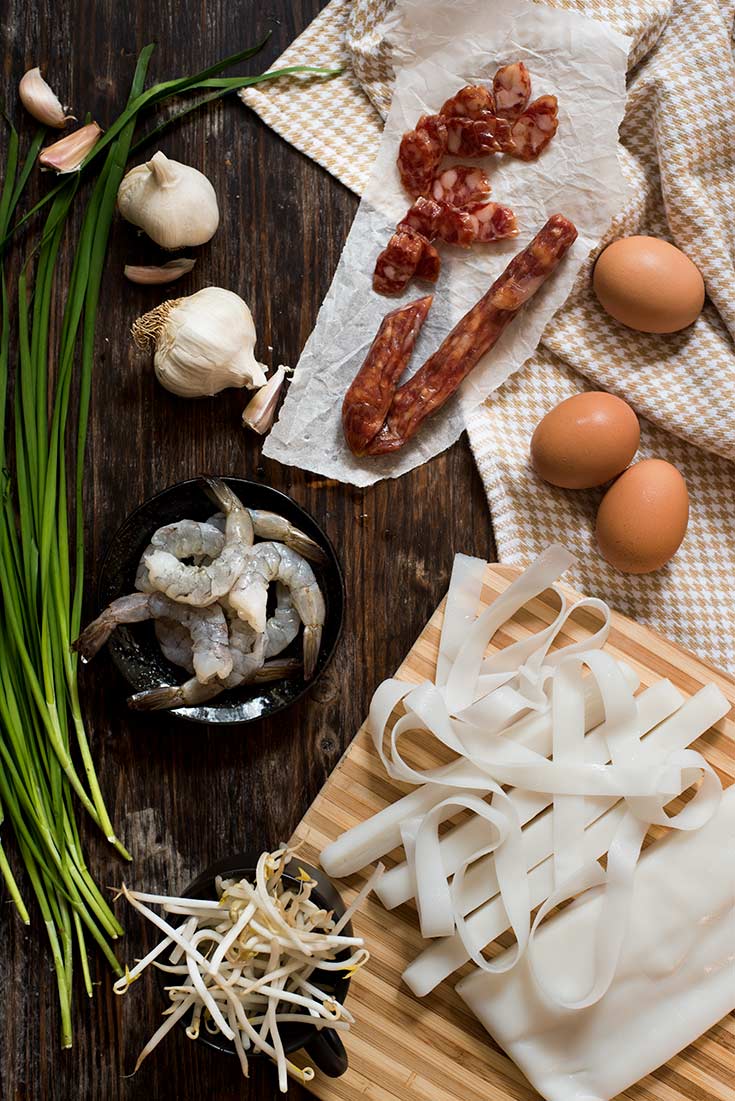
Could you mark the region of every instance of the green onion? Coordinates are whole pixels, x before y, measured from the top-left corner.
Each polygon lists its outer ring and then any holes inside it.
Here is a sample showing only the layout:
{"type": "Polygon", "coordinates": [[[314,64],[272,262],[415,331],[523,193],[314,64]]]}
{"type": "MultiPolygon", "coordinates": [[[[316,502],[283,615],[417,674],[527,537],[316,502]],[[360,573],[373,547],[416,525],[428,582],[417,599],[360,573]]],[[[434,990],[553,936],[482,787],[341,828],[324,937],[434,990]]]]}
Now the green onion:
{"type": "MultiPolygon", "coordinates": [[[[37,132],[21,164],[19,137],[11,122],[0,199],[0,255],[20,229],[45,207],[48,213],[35,241],[30,242],[14,292],[0,261],[0,664],[0,820],[10,824],[49,939],[59,997],[62,1046],[72,1045],[71,998],[74,960],[79,959],[86,993],[93,993],[86,945],[92,938],[116,975],[122,973],[111,944],[123,931],[87,868],[77,822],[79,803],[122,857],[130,857],[111,824],[94,768],[79,698],[77,658],[69,644],[79,633],[84,581],[83,513],[84,459],[92,389],[95,328],[102,276],[118,187],[124,174],[139,114],[185,91],[216,89],[213,93],[157,124],[141,141],[146,141],[195,108],[245,85],[300,71],[333,76],[332,71],[299,67],[246,78],[217,78],[222,69],[257,53],[263,42],[195,75],[143,88],[153,46],[145,47],[138,60],[127,105],[85,161],[82,171],[57,182],[41,200],[12,224],[46,133],[37,132]],[[69,235],[68,221],[92,167],[98,169],[87,198],[68,283],[64,285],[57,261],[69,235]],[[59,337],[52,336],[52,305],[64,303],[59,337]],[[11,398],[11,333],[18,343],[11,398]],[[71,402],[76,383],[78,404],[71,402]]],[[[29,914],[5,852],[0,843],[0,873],[23,922],[30,922],[29,914]]]]}

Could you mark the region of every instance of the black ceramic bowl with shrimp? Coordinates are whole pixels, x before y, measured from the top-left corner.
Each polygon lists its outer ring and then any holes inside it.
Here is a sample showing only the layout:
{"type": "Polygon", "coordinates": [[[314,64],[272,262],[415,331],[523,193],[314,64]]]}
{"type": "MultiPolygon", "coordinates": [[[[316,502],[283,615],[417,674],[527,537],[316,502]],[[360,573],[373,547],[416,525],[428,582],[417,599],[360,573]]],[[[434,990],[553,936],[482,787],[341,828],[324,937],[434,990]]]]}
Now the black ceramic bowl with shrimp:
{"type": "MultiPolygon", "coordinates": [[[[308,690],[325,670],[335,651],[342,629],[345,593],[342,570],[331,542],[312,516],[287,495],[266,485],[234,477],[224,477],[224,481],[231,487],[246,507],[277,513],[314,540],[324,552],[324,561],[311,564],[327,605],[319,655],[313,675],[306,681],[300,668],[281,680],[265,683],[252,683],[227,691],[203,704],[159,712],[197,723],[243,724],[268,717],[291,705],[308,690]]],[[[113,538],[103,561],[98,586],[98,612],[118,597],[134,592],[136,569],[153,532],[162,526],[184,519],[205,520],[217,510],[207,493],[205,478],[197,478],[176,483],[143,503],[128,516],[113,538]]],[[[189,679],[189,673],[166,660],[161,651],[152,622],[118,626],[106,645],[115,665],[134,693],[141,693],[166,685],[180,684],[189,679]]],[[[302,631],[281,656],[296,659],[300,657],[302,631]]]]}
{"type": "MultiPolygon", "coordinates": [[[[312,1024],[287,1023],[280,1028],[285,1053],[289,1055],[303,1049],[316,1067],[328,1077],[339,1077],[347,1071],[348,1059],[339,1032],[326,1028],[317,1031],[312,1024]]],[[[243,853],[216,862],[199,875],[183,892],[185,898],[217,899],[216,878],[254,881],[257,858],[253,853],[243,853]]],[[[300,865],[317,883],[311,897],[316,903],[339,919],[345,911],[345,905],[335,886],[323,871],[299,859],[291,862],[283,876],[284,882],[297,889],[300,881],[295,876],[300,865]]],[[[350,985],[350,977],[342,972],[316,968],[310,981],[344,1005],[350,985]]],[[[198,1041],[223,1053],[236,1054],[234,1044],[219,1033],[210,1033],[201,1028],[198,1041]]],[[[172,977],[163,971],[157,971],[158,980],[168,1007],[170,1003],[166,990],[172,977]]],[[[350,937],[354,935],[352,923],[348,921],[341,934],[350,937]]],[[[190,1014],[183,1017],[180,1023],[185,1029],[190,1022],[190,1014]]],[[[248,1058],[264,1058],[261,1052],[248,1052],[248,1058]]],[[[334,958],[341,959],[350,952],[346,949],[334,958]]]]}

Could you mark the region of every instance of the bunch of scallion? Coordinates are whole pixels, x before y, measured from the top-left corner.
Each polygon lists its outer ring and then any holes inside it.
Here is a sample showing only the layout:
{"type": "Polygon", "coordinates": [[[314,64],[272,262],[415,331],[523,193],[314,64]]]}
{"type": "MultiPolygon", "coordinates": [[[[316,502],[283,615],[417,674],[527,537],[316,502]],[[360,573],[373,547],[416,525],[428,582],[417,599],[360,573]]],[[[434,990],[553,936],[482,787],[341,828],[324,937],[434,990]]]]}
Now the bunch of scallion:
{"type": "MultiPolygon", "coordinates": [[[[195,75],[143,88],[153,46],[145,47],[138,60],[127,105],[88,156],[80,172],[63,177],[25,214],[17,216],[45,134],[40,130],[21,159],[18,134],[10,121],[0,202],[0,470],[3,476],[0,503],[0,818],[9,821],[50,941],[60,1004],[62,1046],[71,1046],[72,967],[78,958],[87,994],[93,993],[86,946],[94,940],[117,975],[121,970],[110,943],[123,932],[86,866],[76,815],[80,805],[122,857],[130,858],[111,823],[96,776],[79,699],[76,658],[69,645],[79,633],[84,576],[82,503],[85,447],[93,377],[95,327],[101,280],[117,192],[130,154],[174,120],[209,101],[246,85],[300,71],[328,77],[334,72],[299,66],[251,77],[221,78],[217,74],[259,51],[263,42],[195,75]],[[183,92],[205,89],[207,94],[155,125],[136,145],[132,139],[140,114],[183,92]],[[70,241],[69,214],[81,202],[86,203],[77,241],[70,241]],[[75,251],[68,283],[62,279],[58,256],[69,247],[75,251]],[[21,272],[13,283],[7,269],[14,249],[21,272]],[[61,309],[61,324],[53,340],[52,307],[61,309]]],[[[30,924],[29,914],[1,843],[0,870],[21,918],[30,924]]]]}

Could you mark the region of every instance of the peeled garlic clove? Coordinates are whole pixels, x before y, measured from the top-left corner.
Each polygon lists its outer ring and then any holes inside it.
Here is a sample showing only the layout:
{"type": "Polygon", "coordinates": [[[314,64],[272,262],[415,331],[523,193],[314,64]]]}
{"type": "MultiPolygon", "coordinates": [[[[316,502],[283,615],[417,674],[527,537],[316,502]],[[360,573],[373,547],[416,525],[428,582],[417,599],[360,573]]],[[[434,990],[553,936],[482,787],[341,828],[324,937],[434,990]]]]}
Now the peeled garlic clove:
{"type": "Polygon", "coordinates": [[[173,282],[191,271],[197,262],[193,259],[178,258],[159,266],[143,266],[125,265],[124,274],[130,281],[139,284],[163,284],[173,282]]]}
{"type": "Polygon", "coordinates": [[[122,180],[118,192],[117,201],[120,212],[125,219],[140,228],[156,243],[166,250],[204,244],[214,235],[219,223],[219,212],[216,195],[210,181],[198,170],[167,158],[159,150],[149,162],[131,169],[122,180]]]}
{"type": "Polygon", "coordinates": [[[286,368],[280,364],[277,369],[264,385],[259,389],[243,411],[242,419],[243,425],[262,435],[269,431],[273,423],[277,406],[286,376],[286,368]]]}
{"type": "Polygon", "coordinates": [[[65,114],[68,108],[64,108],[56,95],[41,75],[40,69],[36,67],[27,71],[19,82],[19,96],[26,110],[41,123],[51,127],[63,129],[68,121],[75,121],[75,116],[65,114]]]}
{"type": "Polygon", "coordinates": [[[79,170],[87,155],[96,144],[103,133],[102,129],[95,121],[80,128],[42,150],[39,155],[39,163],[42,168],[55,170],[59,174],[67,174],[79,170]]]}
{"type": "Polygon", "coordinates": [[[252,315],[246,303],[235,293],[216,287],[207,287],[192,295],[165,302],[136,321],[131,332],[138,347],[155,346],[154,367],[159,382],[168,390],[182,397],[210,396],[228,387],[260,387],[266,383],[265,369],[254,357],[256,334],[252,315]]]}

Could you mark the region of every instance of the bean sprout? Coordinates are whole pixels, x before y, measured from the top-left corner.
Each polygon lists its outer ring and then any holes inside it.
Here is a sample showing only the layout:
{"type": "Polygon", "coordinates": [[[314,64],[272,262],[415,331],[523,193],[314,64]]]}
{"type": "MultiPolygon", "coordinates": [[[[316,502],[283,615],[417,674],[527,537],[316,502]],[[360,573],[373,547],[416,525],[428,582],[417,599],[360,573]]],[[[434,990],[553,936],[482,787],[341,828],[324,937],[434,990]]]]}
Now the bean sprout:
{"type": "Polygon", "coordinates": [[[317,1032],[327,1027],[340,1033],[348,1030],[355,1019],[329,990],[318,985],[313,973],[333,972],[335,982],[342,976],[351,976],[370,959],[362,939],[342,932],[383,871],[380,866],[339,920],[310,899],[317,883],[299,867],[296,888],[282,877],[296,850],[283,845],[273,852],[260,855],[254,882],[215,879],[219,900],[188,899],[134,891],[123,885],[120,892],[130,904],[165,935],[162,941],[113,985],[116,994],[124,994],[150,964],[172,977],[172,985],[165,988],[170,1004],[164,1012],[165,1020],[140,1053],[135,1071],[178,1021],[191,1012],[185,1035],[194,1041],[204,1035],[221,1036],[232,1041],[244,1077],[249,1073],[248,1054],[266,1054],[277,1066],[280,1093],[286,1093],[289,1074],[306,1083],[315,1076],[312,1067],[298,1068],[287,1056],[287,1037],[281,1035],[280,1026],[311,1025],[317,1032]],[[177,915],[174,926],[147,904],[159,906],[163,914],[177,915]],[[170,949],[167,963],[160,959],[170,949]]]}

